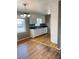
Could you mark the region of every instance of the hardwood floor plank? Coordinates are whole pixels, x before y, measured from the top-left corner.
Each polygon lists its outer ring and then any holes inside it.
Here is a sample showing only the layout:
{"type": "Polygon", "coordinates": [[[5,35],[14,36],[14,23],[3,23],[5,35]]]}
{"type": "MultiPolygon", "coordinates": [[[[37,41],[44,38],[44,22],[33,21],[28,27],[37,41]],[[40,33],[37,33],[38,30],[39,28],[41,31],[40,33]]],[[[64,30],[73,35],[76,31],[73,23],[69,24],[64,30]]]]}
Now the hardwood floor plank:
{"type": "Polygon", "coordinates": [[[17,59],[59,59],[60,54],[59,56],[59,53],[57,56],[57,52],[58,50],[50,46],[55,45],[51,43],[49,39],[49,36],[48,38],[46,34],[45,36],[41,36],[36,38],[31,39],[22,43],[18,44],[17,49],[17,59]]]}

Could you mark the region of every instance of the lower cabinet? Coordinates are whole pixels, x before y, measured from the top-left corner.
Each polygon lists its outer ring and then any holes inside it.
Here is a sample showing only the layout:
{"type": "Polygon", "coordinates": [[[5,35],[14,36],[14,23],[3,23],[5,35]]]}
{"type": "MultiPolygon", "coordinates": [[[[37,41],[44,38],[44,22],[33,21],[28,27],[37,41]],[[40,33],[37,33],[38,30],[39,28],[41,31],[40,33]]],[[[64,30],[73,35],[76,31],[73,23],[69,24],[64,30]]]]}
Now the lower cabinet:
{"type": "Polygon", "coordinates": [[[46,33],[47,33],[47,27],[43,28],[42,28],[30,29],[30,33],[32,38],[36,37],[37,36],[42,35],[46,33]]]}

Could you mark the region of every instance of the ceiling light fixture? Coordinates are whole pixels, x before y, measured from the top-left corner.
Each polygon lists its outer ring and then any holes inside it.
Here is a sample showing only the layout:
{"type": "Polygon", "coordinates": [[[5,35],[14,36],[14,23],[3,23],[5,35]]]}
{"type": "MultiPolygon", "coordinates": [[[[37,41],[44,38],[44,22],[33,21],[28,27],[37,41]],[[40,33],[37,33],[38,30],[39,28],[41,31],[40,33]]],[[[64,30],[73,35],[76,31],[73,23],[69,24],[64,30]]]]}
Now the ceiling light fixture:
{"type": "Polygon", "coordinates": [[[51,9],[49,7],[48,11],[48,15],[51,14],[51,9]]]}
{"type": "MultiPolygon", "coordinates": [[[[30,17],[31,16],[30,13],[28,13],[24,12],[26,13],[19,15],[24,18],[26,17],[30,17]]],[[[26,5],[28,4],[24,3],[23,2],[23,6],[25,7],[26,10],[26,5]]]]}

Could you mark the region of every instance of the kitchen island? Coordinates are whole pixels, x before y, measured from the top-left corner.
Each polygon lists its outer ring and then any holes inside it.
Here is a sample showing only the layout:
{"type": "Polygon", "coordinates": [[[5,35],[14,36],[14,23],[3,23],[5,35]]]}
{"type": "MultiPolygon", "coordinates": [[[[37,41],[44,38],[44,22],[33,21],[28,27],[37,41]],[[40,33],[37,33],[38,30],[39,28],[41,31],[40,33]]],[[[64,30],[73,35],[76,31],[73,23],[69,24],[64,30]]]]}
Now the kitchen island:
{"type": "Polygon", "coordinates": [[[48,31],[47,32],[48,27],[33,27],[35,28],[30,28],[30,34],[32,38],[42,35],[47,33],[48,31]]]}

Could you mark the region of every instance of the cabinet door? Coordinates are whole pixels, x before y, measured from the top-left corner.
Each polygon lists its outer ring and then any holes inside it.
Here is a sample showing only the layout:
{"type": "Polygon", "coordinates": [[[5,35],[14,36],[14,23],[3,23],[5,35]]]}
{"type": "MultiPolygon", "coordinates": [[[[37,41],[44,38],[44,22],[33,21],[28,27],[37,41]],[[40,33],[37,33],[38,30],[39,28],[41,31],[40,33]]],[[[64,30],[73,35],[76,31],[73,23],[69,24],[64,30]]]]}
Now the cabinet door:
{"type": "Polygon", "coordinates": [[[43,34],[47,33],[47,28],[43,28],[43,34]]]}
{"type": "Polygon", "coordinates": [[[46,34],[48,29],[46,28],[45,28],[45,32],[46,34]]]}
{"type": "Polygon", "coordinates": [[[41,34],[44,34],[44,28],[41,28],[41,34]]]}

